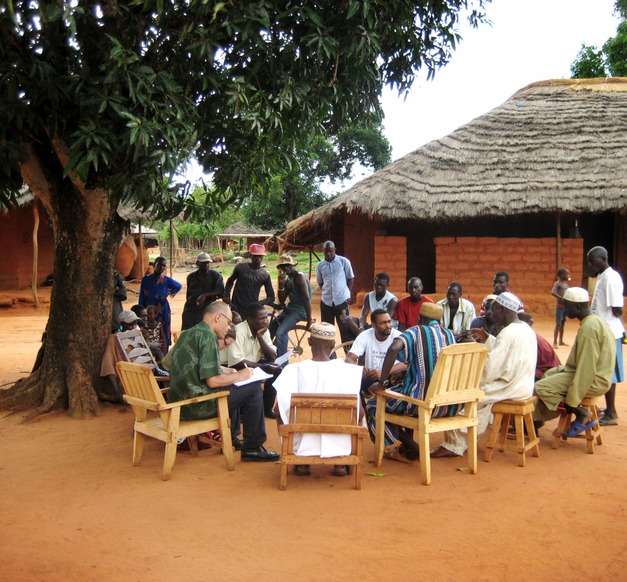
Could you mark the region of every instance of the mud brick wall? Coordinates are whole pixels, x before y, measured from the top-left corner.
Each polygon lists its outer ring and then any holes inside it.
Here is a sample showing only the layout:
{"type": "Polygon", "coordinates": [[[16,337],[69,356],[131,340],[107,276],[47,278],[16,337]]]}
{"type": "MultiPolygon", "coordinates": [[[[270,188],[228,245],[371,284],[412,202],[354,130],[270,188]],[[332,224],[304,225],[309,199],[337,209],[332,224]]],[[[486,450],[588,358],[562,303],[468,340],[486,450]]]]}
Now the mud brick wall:
{"type": "Polygon", "coordinates": [[[390,277],[390,284],[389,291],[400,297],[406,295],[406,277],[407,247],[406,238],[397,236],[375,236],[374,243],[374,268],[373,275],[375,275],[380,272],[386,272],[390,277]]]}
{"type": "Polygon", "coordinates": [[[342,247],[335,241],[339,254],[348,258],[351,262],[355,276],[353,287],[353,292],[358,295],[358,304],[361,305],[363,300],[359,294],[372,290],[374,270],[374,256],[375,252],[374,243],[374,235],[372,223],[353,213],[346,213],[344,220],[343,243],[342,247]]]}
{"type": "MultiPolygon", "coordinates": [[[[436,237],[434,241],[436,248],[436,280],[437,294],[443,294],[451,281],[459,281],[463,287],[463,295],[478,307],[483,297],[491,291],[493,276],[496,271],[507,271],[510,276],[510,288],[512,292],[521,297],[528,311],[540,315],[550,315],[553,311],[555,303],[549,293],[555,280],[557,239],[553,238],[507,238],[485,237],[436,237]]],[[[580,286],[582,281],[583,253],[583,239],[563,239],[561,243],[562,261],[561,265],[570,269],[573,286],[580,286]]]]}
{"type": "MultiPolygon", "coordinates": [[[[0,289],[8,290],[23,289],[31,286],[33,266],[33,203],[14,209],[9,213],[0,212],[0,289]]],[[[41,202],[37,202],[39,213],[38,250],[38,279],[36,283],[40,284],[53,272],[54,256],[54,249],[53,234],[41,202]]]]}

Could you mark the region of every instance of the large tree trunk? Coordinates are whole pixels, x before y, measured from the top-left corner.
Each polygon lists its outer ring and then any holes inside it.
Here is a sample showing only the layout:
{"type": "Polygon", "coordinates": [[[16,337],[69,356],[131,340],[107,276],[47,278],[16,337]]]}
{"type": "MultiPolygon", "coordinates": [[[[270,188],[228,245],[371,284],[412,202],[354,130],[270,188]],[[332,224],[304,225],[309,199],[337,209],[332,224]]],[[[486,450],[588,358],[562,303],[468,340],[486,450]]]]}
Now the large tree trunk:
{"type": "Polygon", "coordinates": [[[40,368],[28,377],[20,380],[10,389],[0,392],[0,406],[16,410],[30,408],[34,409],[27,418],[61,407],[67,408],[70,415],[81,418],[85,413],[99,414],[100,407],[95,389],[98,381],[102,355],[110,331],[115,255],[121,239],[123,223],[116,213],[117,202],[107,191],[87,188],[80,181],[62,177],[62,168],[65,155],[59,144],[54,144],[54,151],[30,151],[30,156],[21,168],[24,180],[41,199],[52,222],[55,242],[54,280],[44,357],[40,368]]]}

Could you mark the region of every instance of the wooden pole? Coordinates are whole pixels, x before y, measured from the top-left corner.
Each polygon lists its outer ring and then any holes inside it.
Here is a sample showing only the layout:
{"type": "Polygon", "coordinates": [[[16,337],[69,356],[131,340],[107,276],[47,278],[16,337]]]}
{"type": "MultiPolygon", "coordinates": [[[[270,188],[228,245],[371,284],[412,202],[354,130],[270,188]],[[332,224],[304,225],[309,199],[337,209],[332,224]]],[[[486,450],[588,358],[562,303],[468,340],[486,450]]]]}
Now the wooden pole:
{"type": "Polygon", "coordinates": [[[219,235],[215,235],[218,241],[218,245],[220,254],[220,260],[222,265],[224,264],[224,260],[223,243],[222,239],[219,235]]]}
{"type": "Polygon", "coordinates": [[[141,216],[138,221],[139,246],[139,250],[140,280],[145,274],[145,267],[143,261],[143,253],[144,245],[143,247],[142,225],[141,216]]]}
{"type": "Polygon", "coordinates": [[[561,213],[557,212],[556,223],[556,270],[560,268],[562,264],[562,250],[561,227],[561,213]]]}
{"type": "Polygon", "coordinates": [[[33,240],[33,260],[32,283],[32,290],[35,309],[39,307],[38,290],[38,233],[39,223],[38,200],[36,196],[33,201],[33,214],[34,222],[32,238],[33,240]]]}
{"type": "Polygon", "coordinates": [[[313,248],[311,245],[309,248],[309,280],[311,279],[312,273],[312,254],[313,248]]]}
{"type": "Polygon", "coordinates": [[[174,250],[173,241],[173,222],[171,218],[169,222],[170,232],[170,238],[169,242],[170,254],[170,276],[172,279],[172,273],[174,257],[173,254],[174,250]]]}

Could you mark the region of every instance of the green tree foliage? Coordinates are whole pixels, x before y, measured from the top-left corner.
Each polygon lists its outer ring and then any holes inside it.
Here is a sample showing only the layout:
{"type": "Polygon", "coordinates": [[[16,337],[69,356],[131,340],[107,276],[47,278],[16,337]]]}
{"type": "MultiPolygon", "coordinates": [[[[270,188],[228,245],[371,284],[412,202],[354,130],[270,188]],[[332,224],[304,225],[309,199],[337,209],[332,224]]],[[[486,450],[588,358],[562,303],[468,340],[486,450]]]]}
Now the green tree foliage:
{"type": "Polygon", "coordinates": [[[627,76],[627,0],[616,0],[615,11],[623,20],[618,26],[616,35],[608,39],[600,49],[595,46],[583,44],[581,49],[571,67],[571,78],[588,78],[618,76],[627,76]]]}
{"type": "Polygon", "coordinates": [[[586,45],[584,42],[575,60],[571,65],[571,78],[591,78],[604,77],[608,76],[603,52],[593,45],[586,45]]]}
{"type": "Polygon", "coordinates": [[[627,20],[623,20],[618,27],[616,36],[610,38],[603,46],[603,52],[606,56],[608,68],[611,76],[627,76],[627,20]]]}
{"type": "Polygon", "coordinates": [[[270,231],[281,229],[290,221],[327,201],[330,197],[321,190],[321,184],[326,180],[332,183],[352,177],[355,163],[376,170],[391,162],[391,146],[382,133],[381,123],[378,121],[372,124],[352,124],[340,129],[336,135],[330,138],[314,136],[310,139],[305,138],[299,146],[298,164],[274,175],[273,180],[267,186],[264,196],[251,197],[243,203],[244,215],[248,223],[270,231]]]}
{"type": "MultiPolygon", "coordinates": [[[[184,248],[193,249],[197,248],[208,251],[215,245],[215,236],[228,226],[242,219],[242,211],[233,205],[210,214],[206,220],[176,218],[171,221],[176,231],[179,245],[184,248]]],[[[190,197],[194,204],[199,207],[204,207],[206,198],[212,195],[211,189],[203,185],[195,188],[190,197]]],[[[159,241],[170,241],[170,221],[157,223],[153,226],[159,230],[159,241]]],[[[202,213],[194,211],[194,218],[202,213]]]]}
{"type": "Polygon", "coordinates": [[[55,281],[45,358],[39,371],[12,389],[4,391],[0,399],[10,405],[36,406],[39,412],[66,403],[75,416],[98,408],[92,387],[98,378],[99,361],[107,338],[115,251],[123,229],[115,209],[122,200],[165,217],[202,211],[204,216],[249,196],[263,196],[276,174],[298,167],[302,141],[335,135],[348,124],[368,123],[381,115],[380,97],[384,84],[407,91],[419,69],[431,76],[448,61],[459,39],[455,29],[463,12],[474,25],[484,19],[483,6],[490,0],[442,0],[426,2],[407,0],[319,0],[312,2],[277,0],[7,0],[0,4],[0,203],[11,205],[25,180],[47,209],[55,234],[55,281]],[[202,206],[188,204],[189,192],[172,178],[193,151],[216,185],[202,206]],[[81,326],[79,342],[74,327],[81,326]]]}

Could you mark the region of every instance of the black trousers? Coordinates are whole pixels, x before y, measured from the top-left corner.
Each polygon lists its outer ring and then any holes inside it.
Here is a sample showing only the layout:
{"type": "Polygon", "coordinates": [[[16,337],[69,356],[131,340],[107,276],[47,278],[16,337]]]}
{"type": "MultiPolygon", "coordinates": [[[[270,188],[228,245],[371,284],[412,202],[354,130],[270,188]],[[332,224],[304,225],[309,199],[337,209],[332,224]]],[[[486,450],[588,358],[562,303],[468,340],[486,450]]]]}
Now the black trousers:
{"type": "MultiPolygon", "coordinates": [[[[243,424],[243,449],[248,450],[255,449],[264,444],[267,438],[265,425],[264,408],[261,384],[256,382],[240,386],[231,386],[227,389],[231,391],[228,397],[229,414],[231,419],[231,437],[234,438],[240,434],[240,424],[243,424]]],[[[224,434],[222,438],[229,438],[224,434]]]]}
{"type": "Polygon", "coordinates": [[[350,334],[347,327],[340,319],[341,315],[349,315],[349,308],[348,301],[338,305],[329,306],[321,301],[320,305],[322,322],[329,323],[333,325],[337,322],[340,332],[342,343],[350,341],[353,339],[350,334]]]}

